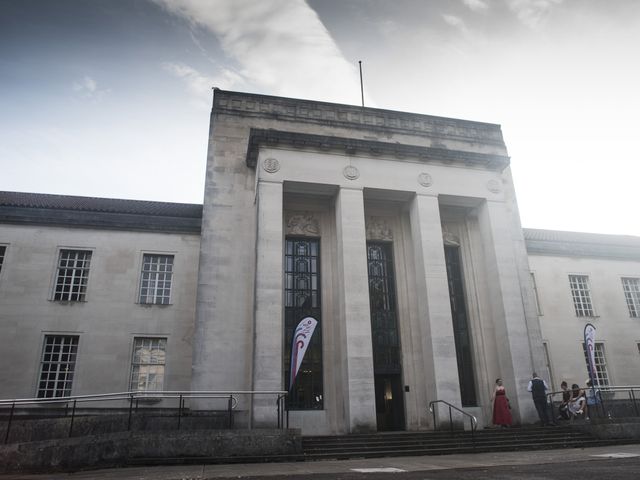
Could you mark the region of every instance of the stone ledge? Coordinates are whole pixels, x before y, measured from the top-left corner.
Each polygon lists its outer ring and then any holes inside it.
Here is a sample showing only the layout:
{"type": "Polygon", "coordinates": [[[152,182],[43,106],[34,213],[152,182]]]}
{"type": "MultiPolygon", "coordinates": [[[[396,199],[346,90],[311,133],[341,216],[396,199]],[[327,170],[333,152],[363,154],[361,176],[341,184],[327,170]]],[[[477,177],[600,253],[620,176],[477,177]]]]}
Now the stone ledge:
{"type": "Polygon", "coordinates": [[[337,151],[349,155],[365,154],[373,157],[384,156],[390,156],[401,159],[409,157],[425,162],[437,162],[445,164],[456,164],[501,171],[509,165],[509,157],[504,156],[438,148],[340,137],[290,132],[286,131],[257,129],[251,128],[246,159],[246,165],[252,168],[256,166],[260,146],[279,147],[293,147],[297,149],[306,149],[324,151],[337,151]]]}
{"type": "Polygon", "coordinates": [[[168,462],[177,461],[181,458],[205,458],[209,461],[215,460],[223,462],[227,459],[231,461],[236,457],[267,458],[276,455],[293,455],[300,454],[302,450],[300,431],[292,430],[254,430],[220,431],[205,430],[191,431],[127,432],[5,445],[0,445],[0,472],[6,473],[19,472],[37,472],[74,471],[80,469],[124,466],[129,463],[145,464],[145,459],[154,459],[165,458],[168,462]]]}
{"type": "Polygon", "coordinates": [[[248,117],[257,117],[301,123],[312,123],[347,128],[390,131],[403,134],[421,135],[483,143],[505,147],[500,126],[495,124],[413,113],[316,101],[228,91],[214,89],[214,96],[212,114],[224,114],[248,117]]]}

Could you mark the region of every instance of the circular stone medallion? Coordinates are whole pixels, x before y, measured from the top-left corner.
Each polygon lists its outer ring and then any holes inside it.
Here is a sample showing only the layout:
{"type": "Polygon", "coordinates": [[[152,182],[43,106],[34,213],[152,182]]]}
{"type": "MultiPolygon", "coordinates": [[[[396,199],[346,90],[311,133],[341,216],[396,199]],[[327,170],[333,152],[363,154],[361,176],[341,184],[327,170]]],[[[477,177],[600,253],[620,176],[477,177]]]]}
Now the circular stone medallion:
{"type": "Polygon", "coordinates": [[[347,166],[343,169],[343,174],[345,178],[350,180],[354,180],[358,179],[360,175],[359,170],[355,167],[351,165],[347,166]]]}
{"type": "Polygon", "coordinates": [[[499,181],[495,179],[494,179],[487,181],[487,187],[489,191],[496,194],[501,192],[501,186],[499,181]]]}
{"type": "Polygon", "coordinates": [[[271,173],[276,173],[280,168],[280,164],[278,160],[275,158],[271,157],[266,159],[263,162],[263,168],[266,172],[271,173]]]}
{"type": "Polygon", "coordinates": [[[418,179],[418,183],[423,186],[425,187],[429,187],[433,184],[433,180],[431,175],[425,172],[419,174],[418,179]]]}

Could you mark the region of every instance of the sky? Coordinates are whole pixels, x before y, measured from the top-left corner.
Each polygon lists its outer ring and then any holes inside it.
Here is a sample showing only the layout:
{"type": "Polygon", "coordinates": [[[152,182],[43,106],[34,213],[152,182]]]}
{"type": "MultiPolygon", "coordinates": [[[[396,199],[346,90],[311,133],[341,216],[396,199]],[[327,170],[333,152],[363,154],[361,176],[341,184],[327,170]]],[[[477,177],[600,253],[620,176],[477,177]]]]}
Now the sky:
{"type": "Polygon", "coordinates": [[[202,203],[212,88],[360,105],[358,61],[362,60],[366,106],[501,124],[509,154],[523,227],[640,236],[638,208],[640,80],[640,2],[631,0],[220,0],[0,0],[0,190],[193,203],[202,203]]]}

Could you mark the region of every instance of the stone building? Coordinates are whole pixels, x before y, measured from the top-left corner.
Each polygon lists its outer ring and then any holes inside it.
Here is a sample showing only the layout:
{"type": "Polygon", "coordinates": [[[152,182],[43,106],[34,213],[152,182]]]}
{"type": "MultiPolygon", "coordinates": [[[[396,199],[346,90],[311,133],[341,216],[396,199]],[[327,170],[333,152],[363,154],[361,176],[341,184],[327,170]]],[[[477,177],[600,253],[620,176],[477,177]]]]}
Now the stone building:
{"type": "MultiPolygon", "coordinates": [[[[203,206],[11,193],[0,193],[0,350],[2,397],[39,397],[135,390],[280,391],[289,387],[292,334],[302,317],[312,316],[319,322],[287,400],[291,425],[308,434],[432,428],[428,404],[434,400],[448,401],[490,425],[494,378],[504,379],[517,422],[532,422],[536,415],[526,386],[533,369],[554,380],[587,376],[579,337],[585,323],[596,318],[602,327],[611,382],[639,383],[640,241],[636,239],[521,229],[505,144],[498,125],[392,111],[215,90],[203,206]],[[596,310],[585,310],[584,276],[592,281],[596,310]],[[617,340],[629,342],[617,353],[617,340]]],[[[273,396],[245,396],[237,406],[238,423],[256,427],[273,424],[273,396]]],[[[192,402],[191,408],[208,408],[205,402],[192,402]]]]}

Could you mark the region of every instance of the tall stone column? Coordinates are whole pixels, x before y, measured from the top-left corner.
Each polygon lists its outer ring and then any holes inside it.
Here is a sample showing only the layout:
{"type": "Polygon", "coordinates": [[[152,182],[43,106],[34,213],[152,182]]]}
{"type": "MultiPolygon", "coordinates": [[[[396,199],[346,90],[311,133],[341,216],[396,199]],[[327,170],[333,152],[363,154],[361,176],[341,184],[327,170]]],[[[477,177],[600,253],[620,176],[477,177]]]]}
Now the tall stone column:
{"type": "MultiPolygon", "coordinates": [[[[255,292],[253,372],[253,390],[262,391],[275,391],[283,389],[282,369],[283,353],[283,183],[259,181],[257,200],[257,246],[255,292]]],[[[253,397],[253,425],[275,427],[277,418],[275,397],[271,395],[253,397]]]]}
{"type": "MultiPolygon", "coordinates": [[[[497,344],[499,348],[497,353],[501,370],[501,375],[505,384],[510,385],[510,398],[523,420],[532,420],[536,417],[530,393],[526,390],[533,368],[529,336],[536,333],[528,330],[518,270],[519,266],[515,245],[514,230],[511,223],[512,218],[505,203],[488,201],[479,210],[479,223],[484,246],[487,281],[497,344]]],[[[522,235],[521,229],[517,234],[522,235]]]]}
{"type": "MultiPolygon", "coordinates": [[[[424,370],[426,378],[427,401],[444,400],[459,407],[461,402],[456,353],[446,267],[440,214],[437,196],[417,195],[411,203],[410,216],[412,237],[415,255],[415,260],[418,312],[422,329],[422,336],[424,356],[424,370]]],[[[448,411],[440,406],[437,416],[448,424],[448,411]]]]}
{"type": "Polygon", "coordinates": [[[363,190],[341,188],[337,195],[335,204],[336,220],[338,277],[339,283],[339,317],[345,373],[342,384],[342,390],[344,397],[345,414],[350,432],[376,431],[375,390],[374,381],[367,262],[366,239],[363,190]]]}

